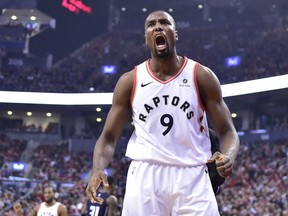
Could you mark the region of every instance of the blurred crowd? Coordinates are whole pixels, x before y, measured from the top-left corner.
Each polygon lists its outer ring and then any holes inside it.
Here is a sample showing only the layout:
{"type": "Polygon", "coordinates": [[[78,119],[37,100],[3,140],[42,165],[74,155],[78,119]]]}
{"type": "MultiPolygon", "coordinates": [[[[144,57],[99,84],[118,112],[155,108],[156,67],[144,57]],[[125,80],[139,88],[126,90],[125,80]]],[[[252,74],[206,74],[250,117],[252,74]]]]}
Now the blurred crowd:
{"type": "MultiPolygon", "coordinates": [[[[71,54],[57,63],[51,68],[47,70],[22,66],[10,68],[3,68],[0,72],[0,90],[19,91],[56,92],[112,92],[116,82],[121,74],[133,69],[136,64],[140,63],[148,58],[149,54],[144,41],[143,32],[131,31],[112,31],[103,34],[88,42],[71,54]],[[102,74],[102,65],[116,65],[116,74],[102,74]]],[[[207,28],[178,28],[179,36],[178,49],[179,55],[184,55],[208,66],[216,73],[219,79],[222,84],[286,74],[288,69],[288,64],[284,57],[288,55],[288,25],[287,20],[283,19],[277,26],[269,26],[262,24],[245,23],[232,25],[225,25],[207,28]],[[240,56],[240,65],[227,67],[225,64],[225,58],[235,56],[240,56]]]]}
{"type": "MultiPolygon", "coordinates": [[[[27,142],[26,140],[16,139],[12,139],[8,137],[4,134],[0,134],[0,172],[0,177],[2,178],[6,178],[12,175],[16,174],[16,173],[13,173],[6,163],[21,161],[21,155],[26,148],[27,146],[27,142]]],[[[23,173],[17,173],[17,174],[18,175],[23,175],[23,173]]]]}
{"type": "Polygon", "coordinates": [[[217,198],[221,215],[234,216],[238,215],[245,216],[249,215],[262,216],[284,216],[288,215],[288,140],[279,140],[275,142],[262,141],[251,143],[242,143],[239,155],[234,169],[234,173],[232,177],[227,179],[222,189],[221,193],[217,198]]]}
{"type": "MultiPolygon", "coordinates": [[[[286,216],[288,212],[288,139],[272,142],[266,141],[262,141],[250,143],[242,143],[239,156],[235,165],[233,175],[227,179],[221,189],[220,193],[217,197],[220,212],[222,216],[286,216]]],[[[60,146],[39,146],[33,154],[32,162],[34,167],[41,172],[34,172],[31,176],[32,182],[5,182],[5,176],[1,175],[1,195],[0,210],[7,206],[26,194],[31,193],[20,201],[27,213],[37,204],[43,200],[43,194],[42,189],[44,184],[48,183],[54,186],[57,192],[56,197],[59,201],[66,205],[69,211],[69,215],[80,216],[81,209],[85,200],[85,189],[86,185],[85,178],[91,166],[91,162],[92,154],[86,153],[74,153],[69,151],[67,145],[64,144],[60,146]]],[[[130,163],[130,159],[124,156],[125,148],[120,151],[116,152],[112,160],[107,169],[107,173],[115,178],[117,187],[114,193],[119,198],[119,216],[122,206],[123,196],[125,192],[126,174],[128,167],[130,163]]],[[[7,216],[13,215],[13,210],[11,209],[4,212],[2,215],[7,216]]],[[[16,148],[15,152],[21,155],[21,150],[16,148]]]]}
{"type": "MultiPolygon", "coordinates": [[[[61,92],[66,93],[79,92],[112,92],[116,82],[123,73],[132,70],[134,66],[149,58],[149,53],[144,41],[143,32],[131,31],[112,31],[104,34],[85,44],[80,48],[47,70],[23,66],[0,68],[0,91],[61,92]],[[102,74],[102,65],[116,65],[116,74],[102,74]]],[[[288,22],[284,20],[275,26],[257,25],[249,23],[196,29],[188,28],[178,28],[179,36],[178,51],[180,55],[184,55],[208,66],[215,72],[223,84],[286,74],[288,70],[288,62],[285,58],[288,54],[288,22]],[[228,67],[225,63],[225,58],[239,56],[241,60],[240,65],[228,67]]],[[[13,216],[12,203],[20,199],[25,211],[28,212],[43,200],[43,185],[49,183],[57,190],[56,199],[66,205],[71,216],[79,216],[82,206],[86,199],[84,191],[92,166],[92,152],[71,152],[67,141],[60,144],[40,145],[32,152],[30,161],[32,165],[32,169],[28,175],[22,171],[12,171],[7,164],[11,162],[21,161],[21,157],[27,146],[29,140],[13,139],[4,134],[0,134],[0,213],[4,216],[13,216]],[[8,180],[12,176],[31,179],[29,180],[8,180]]],[[[279,140],[275,142],[261,141],[250,143],[242,143],[239,156],[235,165],[233,175],[226,180],[217,198],[220,212],[222,216],[288,216],[288,140],[279,140]]],[[[114,193],[119,198],[119,216],[122,208],[123,196],[125,192],[126,174],[131,159],[124,157],[125,149],[120,149],[115,154],[106,171],[115,178],[117,187],[114,193]]],[[[271,116],[260,113],[255,119],[251,119],[250,129],[267,129],[271,131],[281,129],[288,128],[288,121],[287,116],[279,115],[271,116]]],[[[40,125],[20,125],[9,128],[0,128],[4,132],[12,131],[17,132],[40,133],[61,133],[60,125],[51,123],[45,129],[40,125]]],[[[69,138],[97,138],[100,132],[89,126],[79,134],[70,132],[69,138]]],[[[132,132],[128,130],[123,132],[122,136],[127,136],[132,132]]]]}
{"type": "Polygon", "coordinates": [[[84,178],[88,173],[92,166],[92,153],[79,153],[69,152],[68,147],[68,143],[64,143],[60,145],[39,145],[37,149],[34,152],[30,161],[33,165],[34,173],[29,177],[44,180],[51,180],[68,181],[78,181],[84,178]]]}
{"type": "MultiPolygon", "coordinates": [[[[2,122],[0,118],[0,130],[3,131],[7,132],[11,132],[38,133],[55,134],[59,133],[60,127],[59,128],[59,123],[55,122],[49,122],[45,127],[40,124],[36,125],[35,123],[27,124],[26,124],[22,121],[15,122],[15,124],[8,125],[6,124],[1,124],[2,122]]],[[[23,119],[18,119],[21,120],[23,119]]]]}
{"type": "MultiPolygon", "coordinates": [[[[68,128],[68,126],[61,125],[61,122],[50,122],[46,125],[42,125],[41,123],[36,124],[36,123],[25,124],[24,120],[19,118],[20,121],[16,122],[16,124],[12,124],[8,126],[7,124],[1,124],[1,117],[0,120],[0,132],[7,132],[29,134],[35,134],[42,135],[40,134],[52,135],[56,135],[65,139],[97,139],[100,135],[103,127],[103,123],[93,122],[85,119],[83,127],[76,131],[74,124],[68,128]]],[[[248,128],[243,129],[242,121],[234,121],[235,126],[238,131],[248,131],[260,129],[264,129],[270,131],[275,131],[284,129],[288,128],[288,116],[282,113],[272,114],[260,112],[255,113],[254,112],[254,116],[249,118],[249,124],[248,128]]],[[[129,123],[125,128],[122,133],[124,136],[129,137],[134,127],[129,123]]],[[[109,113],[106,110],[105,113],[109,113]]]]}

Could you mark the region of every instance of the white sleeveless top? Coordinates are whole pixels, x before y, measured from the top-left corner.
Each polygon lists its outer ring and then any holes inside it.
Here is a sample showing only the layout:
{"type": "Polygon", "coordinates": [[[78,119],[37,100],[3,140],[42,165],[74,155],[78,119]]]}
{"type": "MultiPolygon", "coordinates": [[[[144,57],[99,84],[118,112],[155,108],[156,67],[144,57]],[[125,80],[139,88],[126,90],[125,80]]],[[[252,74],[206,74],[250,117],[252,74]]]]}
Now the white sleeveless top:
{"type": "Polygon", "coordinates": [[[166,81],[159,80],[152,72],[149,65],[149,60],[135,67],[134,74],[134,84],[131,99],[131,103],[133,114],[132,118],[134,123],[135,129],[128,143],[126,152],[126,156],[136,160],[140,160],[163,163],[173,165],[195,166],[205,164],[211,155],[211,149],[208,126],[205,111],[200,99],[196,77],[196,71],[198,64],[194,61],[184,57],[183,65],[175,76],[166,81]]]}
{"type": "Polygon", "coordinates": [[[40,207],[37,213],[37,216],[58,216],[58,208],[60,204],[59,202],[56,202],[54,205],[50,207],[46,207],[45,202],[42,202],[40,205],[40,207]]]}

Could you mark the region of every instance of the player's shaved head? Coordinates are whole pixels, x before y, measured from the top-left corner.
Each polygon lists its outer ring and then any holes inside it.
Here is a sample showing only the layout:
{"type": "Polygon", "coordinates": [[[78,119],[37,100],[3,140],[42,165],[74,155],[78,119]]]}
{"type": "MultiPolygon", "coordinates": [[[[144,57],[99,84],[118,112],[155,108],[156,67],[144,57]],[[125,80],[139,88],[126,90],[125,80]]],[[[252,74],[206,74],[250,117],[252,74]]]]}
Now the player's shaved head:
{"type": "Polygon", "coordinates": [[[146,27],[148,22],[155,19],[155,17],[160,17],[162,16],[168,19],[173,25],[173,27],[174,25],[176,30],[176,24],[174,19],[170,14],[165,11],[160,10],[156,10],[156,11],[151,12],[147,17],[145,21],[145,29],[146,27]]]}

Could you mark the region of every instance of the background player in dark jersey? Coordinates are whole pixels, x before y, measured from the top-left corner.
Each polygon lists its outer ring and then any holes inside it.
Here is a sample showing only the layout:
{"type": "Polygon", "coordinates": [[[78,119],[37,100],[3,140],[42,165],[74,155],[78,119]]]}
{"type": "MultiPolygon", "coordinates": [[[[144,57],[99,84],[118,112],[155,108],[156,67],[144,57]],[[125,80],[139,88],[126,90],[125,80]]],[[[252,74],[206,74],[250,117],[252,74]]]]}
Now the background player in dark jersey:
{"type": "Polygon", "coordinates": [[[117,215],[117,211],[118,203],[117,198],[113,195],[112,195],[115,188],[115,182],[113,177],[109,176],[108,175],[108,179],[109,187],[105,187],[104,188],[103,183],[97,191],[97,197],[102,200],[102,203],[95,203],[97,202],[92,203],[88,198],[87,200],[83,207],[82,211],[82,215],[85,216],[113,216],[117,215]]]}
{"type": "MultiPolygon", "coordinates": [[[[207,163],[207,164],[209,175],[213,189],[215,195],[218,195],[220,191],[220,186],[225,182],[225,178],[221,177],[217,171],[216,165],[215,162],[210,162],[212,163],[207,163]]],[[[211,144],[211,150],[213,155],[216,152],[220,152],[220,144],[217,135],[214,130],[210,129],[209,128],[209,133],[211,144]]]]}

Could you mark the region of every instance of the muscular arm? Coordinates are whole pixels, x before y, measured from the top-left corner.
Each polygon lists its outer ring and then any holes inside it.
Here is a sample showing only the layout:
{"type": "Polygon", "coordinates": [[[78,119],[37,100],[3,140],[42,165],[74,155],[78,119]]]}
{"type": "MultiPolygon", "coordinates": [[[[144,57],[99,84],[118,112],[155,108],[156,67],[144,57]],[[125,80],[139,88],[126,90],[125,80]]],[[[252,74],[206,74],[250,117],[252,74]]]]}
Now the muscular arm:
{"type": "MultiPolygon", "coordinates": [[[[199,65],[197,72],[197,78],[198,84],[201,100],[207,112],[208,117],[213,127],[217,133],[219,137],[220,141],[220,149],[222,154],[226,155],[230,159],[232,164],[236,158],[239,150],[239,138],[235,129],[231,116],[230,112],[227,106],[222,97],[222,93],[220,84],[218,79],[214,73],[208,68],[199,65]]],[[[217,166],[217,160],[216,163],[217,166]]]]}
{"type": "MultiPolygon", "coordinates": [[[[14,211],[16,216],[23,216],[23,212],[22,205],[20,203],[16,203],[13,207],[14,211]]],[[[37,213],[40,207],[40,205],[37,205],[29,214],[29,216],[37,216],[37,213]]]]}
{"type": "Polygon", "coordinates": [[[59,204],[58,211],[58,215],[61,216],[67,216],[68,215],[66,206],[65,206],[61,204],[60,206],[59,204]]]}
{"type": "Polygon", "coordinates": [[[29,216],[37,216],[37,213],[40,207],[40,205],[38,205],[31,211],[33,212],[30,212],[29,216]]]}
{"type": "Polygon", "coordinates": [[[116,216],[117,214],[118,201],[116,197],[112,195],[110,196],[106,199],[106,202],[108,206],[108,216],[116,216]]]}
{"type": "Polygon", "coordinates": [[[116,142],[122,131],[122,130],[128,121],[131,113],[130,98],[133,86],[133,71],[123,74],[116,85],[113,97],[112,106],[109,112],[102,132],[94,147],[92,176],[89,181],[86,191],[86,194],[92,202],[102,202],[96,196],[96,190],[99,186],[102,181],[104,186],[108,186],[107,176],[104,172],[104,170],[108,165],[114,153],[116,142]]]}
{"type": "Polygon", "coordinates": [[[128,121],[131,111],[130,102],[130,97],[133,85],[133,72],[128,72],[121,77],[116,85],[113,97],[112,106],[109,112],[105,123],[104,128],[96,144],[94,149],[93,162],[93,174],[97,169],[103,170],[107,167],[114,153],[116,142],[121,133],[121,132],[125,125],[128,121]]]}

